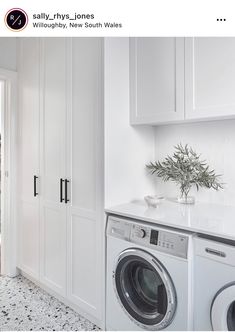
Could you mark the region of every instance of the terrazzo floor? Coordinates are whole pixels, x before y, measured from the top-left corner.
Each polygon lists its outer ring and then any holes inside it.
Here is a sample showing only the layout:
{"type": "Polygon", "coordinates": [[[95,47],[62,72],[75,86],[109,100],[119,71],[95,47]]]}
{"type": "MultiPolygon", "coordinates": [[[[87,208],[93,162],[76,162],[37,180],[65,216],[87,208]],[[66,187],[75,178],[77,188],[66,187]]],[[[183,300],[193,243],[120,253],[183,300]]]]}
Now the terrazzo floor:
{"type": "Polygon", "coordinates": [[[35,285],[30,281],[22,276],[11,278],[0,276],[0,331],[46,331],[83,331],[99,330],[99,328],[89,321],[84,318],[67,306],[35,285]]]}

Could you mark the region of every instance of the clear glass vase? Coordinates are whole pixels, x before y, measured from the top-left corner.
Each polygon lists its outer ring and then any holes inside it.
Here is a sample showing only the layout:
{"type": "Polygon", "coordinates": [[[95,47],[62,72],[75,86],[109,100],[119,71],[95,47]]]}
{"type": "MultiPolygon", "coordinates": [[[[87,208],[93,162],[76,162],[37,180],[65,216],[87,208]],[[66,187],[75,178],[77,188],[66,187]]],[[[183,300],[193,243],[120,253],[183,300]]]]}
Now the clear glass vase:
{"type": "Polygon", "coordinates": [[[178,198],[177,201],[182,204],[194,204],[195,202],[195,198],[194,196],[190,196],[187,194],[183,192],[178,198]]]}

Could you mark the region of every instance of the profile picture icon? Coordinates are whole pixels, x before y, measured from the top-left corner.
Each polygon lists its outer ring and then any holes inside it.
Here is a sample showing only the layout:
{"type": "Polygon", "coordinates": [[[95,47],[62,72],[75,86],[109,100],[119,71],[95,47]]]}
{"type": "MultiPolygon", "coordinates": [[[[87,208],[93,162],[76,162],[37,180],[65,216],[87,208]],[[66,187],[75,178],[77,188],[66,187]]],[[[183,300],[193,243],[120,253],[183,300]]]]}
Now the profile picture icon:
{"type": "Polygon", "coordinates": [[[25,11],[19,8],[13,8],[8,11],[5,16],[5,23],[8,28],[13,31],[22,31],[27,26],[28,22],[28,16],[25,11]]]}

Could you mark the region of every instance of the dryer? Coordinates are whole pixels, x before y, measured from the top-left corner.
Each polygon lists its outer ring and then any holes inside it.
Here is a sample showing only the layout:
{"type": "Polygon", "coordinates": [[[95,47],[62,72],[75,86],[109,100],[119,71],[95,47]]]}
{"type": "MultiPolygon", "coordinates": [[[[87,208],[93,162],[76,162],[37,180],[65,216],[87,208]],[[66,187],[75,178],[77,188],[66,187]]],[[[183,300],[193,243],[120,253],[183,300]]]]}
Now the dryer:
{"type": "Polygon", "coordinates": [[[228,330],[235,331],[235,241],[225,240],[213,238],[195,237],[195,267],[194,272],[195,276],[194,289],[194,330],[228,330]]]}
{"type": "Polygon", "coordinates": [[[115,216],[109,216],[107,224],[107,236],[106,257],[107,261],[106,274],[106,330],[192,330],[192,263],[190,251],[191,249],[192,235],[188,233],[165,228],[164,227],[115,216]]]}

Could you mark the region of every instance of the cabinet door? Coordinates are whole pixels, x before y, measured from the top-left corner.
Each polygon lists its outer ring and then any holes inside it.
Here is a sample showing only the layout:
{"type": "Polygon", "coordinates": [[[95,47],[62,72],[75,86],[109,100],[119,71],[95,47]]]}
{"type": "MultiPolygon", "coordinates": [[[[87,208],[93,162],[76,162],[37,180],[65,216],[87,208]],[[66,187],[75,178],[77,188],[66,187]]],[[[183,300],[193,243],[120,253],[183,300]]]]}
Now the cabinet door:
{"type": "Polygon", "coordinates": [[[71,111],[68,126],[68,168],[70,184],[70,203],[68,209],[68,291],[69,299],[87,313],[98,319],[101,317],[101,305],[102,283],[101,279],[102,267],[101,236],[104,231],[101,222],[101,218],[103,202],[102,183],[103,179],[102,172],[102,143],[103,139],[102,128],[102,121],[103,119],[102,110],[102,42],[101,38],[73,38],[71,42],[72,57],[71,61],[72,81],[72,98],[71,111]]]}
{"type": "Polygon", "coordinates": [[[41,171],[42,177],[41,216],[41,281],[56,292],[65,295],[66,289],[66,207],[64,202],[60,203],[60,178],[65,179],[65,159],[66,157],[65,152],[66,146],[65,142],[66,120],[67,77],[66,70],[67,53],[66,39],[62,38],[44,38],[42,48],[42,70],[43,84],[42,91],[43,97],[41,129],[41,171]]]}
{"type": "Polygon", "coordinates": [[[184,119],[184,38],[163,38],[130,38],[130,120],[131,124],[155,124],[175,121],[184,119]]]}
{"type": "Polygon", "coordinates": [[[19,206],[20,214],[18,230],[19,250],[18,265],[26,273],[35,278],[39,278],[39,196],[34,196],[34,175],[39,176],[39,100],[40,96],[39,89],[39,39],[29,38],[22,38],[19,44],[20,48],[19,59],[19,114],[20,141],[19,148],[19,199],[19,206]]]}
{"type": "Polygon", "coordinates": [[[208,38],[202,37],[200,38],[186,38],[185,47],[185,97],[186,119],[197,119],[223,117],[235,115],[235,38],[227,37],[218,38],[212,37],[208,38]]]}

